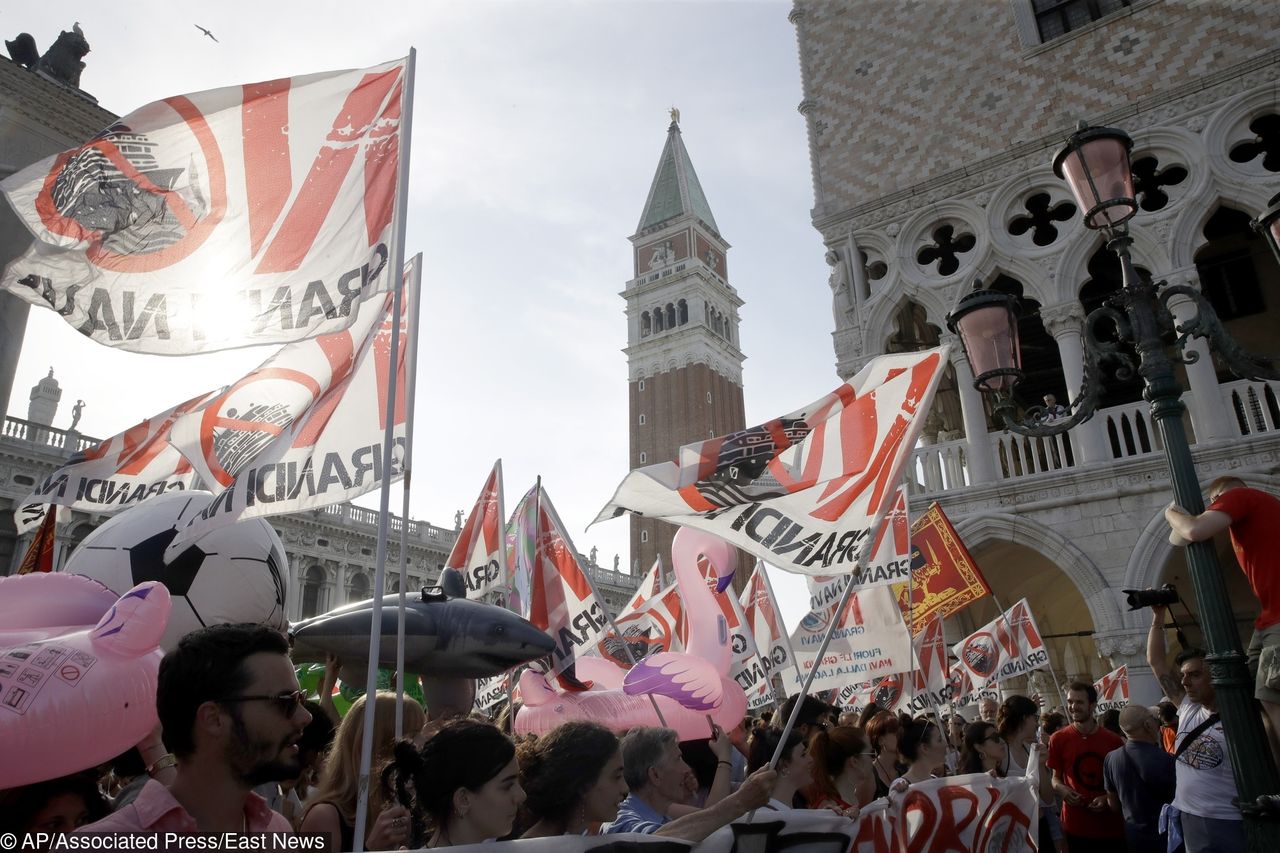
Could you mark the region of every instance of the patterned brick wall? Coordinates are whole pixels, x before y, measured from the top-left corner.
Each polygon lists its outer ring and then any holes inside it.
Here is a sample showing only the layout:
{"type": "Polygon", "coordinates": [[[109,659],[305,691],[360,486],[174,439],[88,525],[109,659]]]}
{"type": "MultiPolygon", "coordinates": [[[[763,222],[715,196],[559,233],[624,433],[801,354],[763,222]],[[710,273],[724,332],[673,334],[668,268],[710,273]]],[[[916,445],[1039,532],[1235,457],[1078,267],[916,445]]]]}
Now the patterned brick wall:
{"type": "Polygon", "coordinates": [[[1030,0],[900,0],[797,0],[791,18],[797,29],[805,94],[801,108],[809,125],[815,184],[816,220],[858,207],[1029,143],[1055,144],[1069,133],[1078,118],[1096,118],[1144,98],[1194,85],[1274,50],[1280,42],[1280,17],[1272,0],[1134,0],[1135,7],[1044,45],[1026,49],[1019,38],[1014,8],[1030,0]]]}

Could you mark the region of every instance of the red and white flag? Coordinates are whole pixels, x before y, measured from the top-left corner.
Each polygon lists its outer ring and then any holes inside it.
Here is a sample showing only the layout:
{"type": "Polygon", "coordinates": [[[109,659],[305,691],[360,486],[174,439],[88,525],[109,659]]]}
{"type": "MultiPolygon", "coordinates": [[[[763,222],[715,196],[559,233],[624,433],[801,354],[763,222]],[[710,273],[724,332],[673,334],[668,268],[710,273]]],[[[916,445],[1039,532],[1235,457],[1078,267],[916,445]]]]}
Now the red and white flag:
{"type": "Polygon", "coordinates": [[[1130,698],[1129,679],[1126,665],[1122,665],[1106,675],[1094,685],[1098,695],[1097,712],[1101,713],[1109,710],[1122,708],[1130,704],[1130,698]]]}
{"type": "MultiPolygon", "coordinates": [[[[209,531],[249,518],[295,512],[349,500],[379,487],[383,479],[383,447],[391,376],[394,369],[397,379],[393,416],[393,453],[391,479],[402,477],[406,429],[407,371],[409,343],[405,329],[413,300],[419,298],[417,264],[413,264],[410,284],[406,284],[399,319],[393,316],[394,294],[388,293],[361,306],[360,313],[374,313],[367,337],[355,344],[354,364],[341,380],[333,383],[302,413],[240,467],[232,483],[182,529],[166,549],[165,560],[172,558],[209,531]],[[401,344],[394,360],[391,353],[392,323],[401,324],[401,344]]],[[[197,446],[206,447],[212,442],[202,436],[197,446]]]]}
{"type": "Polygon", "coordinates": [[[364,299],[390,289],[394,206],[397,194],[407,58],[370,68],[319,73],[175,96],[140,107],[82,145],[36,163],[0,183],[0,189],[32,236],[31,246],[5,269],[0,286],[30,303],[53,309],[78,331],[103,344],[143,353],[179,355],[260,344],[290,342],[346,328],[364,299]]]}
{"type": "Polygon", "coordinates": [[[881,585],[852,594],[842,614],[836,613],[840,595],[831,591],[831,586],[839,581],[828,581],[824,587],[814,583],[819,578],[811,578],[811,604],[822,602],[803,618],[792,635],[791,642],[799,667],[799,673],[784,673],[784,680],[797,691],[810,670],[817,666],[818,670],[810,690],[814,693],[829,689],[841,689],[852,683],[864,683],[880,675],[908,671],[911,667],[912,639],[888,585],[881,585]],[[817,651],[833,619],[839,619],[822,662],[817,661],[817,651]]]}
{"type": "Polygon", "coordinates": [[[853,573],[858,586],[906,580],[910,565],[872,568],[859,565],[883,519],[893,508],[898,486],[947,361],[947,346],[930,351],[879,356],[846,383],[810,406],[755,427],[682,447],[676,460],[634,470],[627,475],[596,521],[631,512],[705,530],[787,571],[813,575],[853,573]]]}
{"type": "Polygon", "coordinates": [[[550,674],[557,675],[572,665],[575,659],[595,646],[604,634],[608,624],[608,616],[595,595],[589,579],[573,548],[569,537],[545,490],[541,489],[537,501],[537,521],[534,558],[531,570],[528,621],[544,631],[556,642],[552,652],[550,674]]]}
{"type": "Polygon", "coordinates": [[[958,668],[965,678],[961,679],[961,687],[967,679],[972,692],[1049,665],[1048,653],[1026,599],[1022,599],[1010,609],[954,646],[953,653],[957,659],[953,667],[953,674],[958,668]]]}
{"type": "MultiPolygon", "coordinates": [[[[765,671],[766,681],[770,681],[775,672],[795,669],[795,663],[788,637],[768,580],[764,563],[758,561],[739,599],[746,631],[751,635],[765,671]]],[[[772,691],[766,683],[762,689],[757,688],[757,700],[761,702],[772,699],[772,691]],[[758,694],[767,694],[762,699],[758,694]]],[[[783,685],[790,684],[787,678],[783,677],[783,685]]],[[[754,695],[748,690],[749,703],[754,695]]]]}
{"type": "Polygon", "coordinates": [[[193,488],[196,478],[193,468],[168,442],[173,423],[187,412],[198,412],[221,393],[216,391],[195,397],[145,420],[116,435],[72,456],[65,464],[44,477],[15,513],[15,524],[20,534],[41,524],[50,504],[93,513],[108,514],[134,506],[150,497],[172,490],[193,488]]]}
{"type": "Polygon", "coordinates": [[[624,607],[624,612],[635,610],[646,600],[655,596],[661,591],[661,560],[655,560],[654,564],[641,581],[636,591],[624,607]]]}
{"type": "Polygon", "coordinates": [[[672,584],[633,607],[629,606],[616,616],[615,623],[622,639],[609,628],[597,646],[597,652],[603,657],[624,668],[629,668],[632,664],[623,646],[624,642],[636,662],[657,652],[682,652],[685,648],[686,633],[684,605],[677,584],[672,584]]]}
{"type": "Polygon", "coordinates": [[[479,600],[491,592],[509,588],[510,584],[506,567],[506,549],[504,545],[504,518],[501,462],[500,458],[495,464],[445,563],[445,567],[458,570],[464,576],[468,599],[479,600]]]}
{"type": "Polygon", "coordinates": [[[951,696],[947,651],[944,640],[942,620],[935,616],[926,623],[923,630],[913,640],[914,669],[844,687],[836,700],[842,708],[861,708],[873,701],[885,709],[896,712],[901,711],[914,716],[925,714],[947,704],[951,696]]]}

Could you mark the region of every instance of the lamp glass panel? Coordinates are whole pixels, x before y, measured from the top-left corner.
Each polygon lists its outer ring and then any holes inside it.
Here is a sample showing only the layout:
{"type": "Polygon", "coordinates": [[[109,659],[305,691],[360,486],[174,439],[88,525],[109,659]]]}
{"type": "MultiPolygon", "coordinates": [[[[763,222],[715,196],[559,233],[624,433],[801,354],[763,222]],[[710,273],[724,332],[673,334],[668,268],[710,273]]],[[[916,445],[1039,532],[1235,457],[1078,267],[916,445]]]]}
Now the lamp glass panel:
{"type": "MultiPolygon", "coordinates": [[[[996,369],[1021,368],[1018,346],[1016,319],[1005,304],[995,304],[974,309],[958,320],[957,325],[975,378],[996,369]]],[[[995,377],[986,383],[991,389],[1002,389],[1012,386],[1014,378],[1010,376],[995,377]]]]}
{"type": "Polygon", "coordinates": [[[1087,141],[1062,161],[1063,173],[1081,209],[1086,211],[1086,225],[1092,228],[1117,225],[1133,216],[1136,211],[1136,203],[1096,208],[1102,203],[1123,199],[1132,201],[1135,197],[1127,147],[1121,139],[1102,137],[1087,141]]]}

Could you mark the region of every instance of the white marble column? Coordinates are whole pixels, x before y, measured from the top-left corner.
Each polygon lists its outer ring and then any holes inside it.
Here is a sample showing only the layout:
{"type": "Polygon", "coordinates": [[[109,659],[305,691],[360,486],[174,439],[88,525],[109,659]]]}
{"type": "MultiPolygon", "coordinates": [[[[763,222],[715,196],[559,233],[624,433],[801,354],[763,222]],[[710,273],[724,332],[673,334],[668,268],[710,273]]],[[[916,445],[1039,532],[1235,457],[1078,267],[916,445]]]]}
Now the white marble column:
{"type": "Polygon", "coordinates": [[[333,596],[328,603],[326,610],[341,606],[347,603],[347,564],[338,564],[336,568],[335,591],[333,596]]]}
{"type": "MultiPolygon", "coordinates": [[[[1082,327],[1084,316],[1083,307],[1077,302],[1069,302],[1041,309],[1040,314],[1046,330],[1053,336],[1058,346],[1069,402],[1073,404],[1080,395],[1084,374],[1082,327]]],[[[1069,434],[1080,461],[1090,463],[1109,461],[1111,456],[1106,437],[1104,419],[1096,415],[1089,420],[1075,427],[1069,434]]]]}
{"type": "Polygon", "coordinates": [[[991,440],[987,428],[985,411],[980,392],[974,387],[972,370],[956,335],[948,333],[941,337],[942,342],[951,344],[951,359],[954,369],[960,397],[962,418],[968,450],[969,477],[972,484],[993,482],[997,479],[991,440]]]}
{"type": "Polygon", "coordinates": [[[1153,672],[1146,661],[1146,645],[1148,628],[1125,628],[1097,633],[1093,638],[1099,654],[1109,662],[1108,673],[1122,665],[1127,665],[1130,689],[1130,703],[1149,706],[1157,704],[1161,699],[1163,692],[1153,672]]]}
{"type": "MultiPolygon", "coordinates": [[[[1230,412],[1223,398],[1208,344],[1204,338],[1191,337],[1186,344],[1185,351],[1197,353],[1200,358],[1185,367],[1193,398],[1187,402],[1197,443],[1219,439],[1239,437],[1239,431],[1230,418],[1230,412]]],[[[1190,298],[1179,296],[1170,299],[1168,304],[1178,324],[1196,317],[1198,308],[1190,298]]],[[[1170,284],[1186,284],[1200,292],[1201,286],[1198,272],[1193,266],[1171,274],[1167,279],[1170,284]]]]}

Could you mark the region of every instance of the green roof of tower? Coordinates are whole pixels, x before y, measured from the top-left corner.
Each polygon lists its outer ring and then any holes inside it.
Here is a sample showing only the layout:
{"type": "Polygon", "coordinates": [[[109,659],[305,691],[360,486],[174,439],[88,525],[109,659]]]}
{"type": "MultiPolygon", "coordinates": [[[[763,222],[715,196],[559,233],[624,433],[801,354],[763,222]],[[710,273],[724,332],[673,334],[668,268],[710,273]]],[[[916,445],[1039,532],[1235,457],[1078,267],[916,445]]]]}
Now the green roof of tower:
{"type": "Polygon", "coordinates": [[[705,223],[719,236],[719,231],[682,139],[677,121],[672,121],[668,130],[667,138],[637,231],[642,232],[685,214],[691,214],[705,223]]]}

